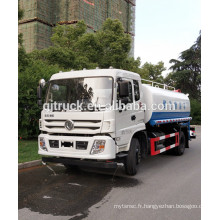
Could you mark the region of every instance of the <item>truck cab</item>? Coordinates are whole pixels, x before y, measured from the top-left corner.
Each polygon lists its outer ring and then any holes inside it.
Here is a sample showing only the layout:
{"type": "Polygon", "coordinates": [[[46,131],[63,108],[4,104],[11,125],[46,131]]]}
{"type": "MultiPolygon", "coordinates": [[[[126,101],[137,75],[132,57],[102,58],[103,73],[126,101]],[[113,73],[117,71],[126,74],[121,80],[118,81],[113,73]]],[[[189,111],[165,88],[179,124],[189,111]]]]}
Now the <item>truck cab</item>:
{"type": "MultiPolygon", "coordinates": [[[[141,88],[141,79],[138,74],[122,70],[114,69],[97,69],[93,70],[88,70],[64,72],[58,73],[53,75],[48,83],[46,98],[39,123],[41,133],[39,136],[39,148],[38,153],[43,156],[58,158],[59,162],[68,163],[64,161],[76,162],[73,164],[96,162],[90,166],[101,165],[112,168],[116,166],[116,160],[127,156],[126,152],[130,149],[131,142],[133,135],[144,135],[144,133],[139,134],[139,132],[145,130],[144,115],[144,111],[139,108],[134,108],[135,105],[140,107],[143,101],[143,94],[141,88]]],[[[52,158],[46,158],[45,160],[53,161],[52,158]]]]}

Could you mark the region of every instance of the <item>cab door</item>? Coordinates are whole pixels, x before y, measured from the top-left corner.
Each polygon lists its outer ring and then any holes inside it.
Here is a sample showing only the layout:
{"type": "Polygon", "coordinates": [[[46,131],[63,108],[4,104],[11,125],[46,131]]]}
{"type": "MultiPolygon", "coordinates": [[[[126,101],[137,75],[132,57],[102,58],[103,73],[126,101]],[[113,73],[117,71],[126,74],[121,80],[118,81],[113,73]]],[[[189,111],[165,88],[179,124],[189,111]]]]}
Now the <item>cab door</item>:
{"type": "Polygon", "coordinates": [[[144,127],[143,129],[145,129],[144,119],[144,113],[145,115],[144,109],[145,109],[142,102],[143,98],[143,94],[141,94],[141,81],[139,80],[133,80],[134,97],[134,101],[135,107],[133,113],[134,116],[135,114],[135,124],[139,126],[137,127],[144,127]]]}
{"type": "Polygon", "coordinates": [[[120,78],[120,83],[118,80],[117,85],[117,100],[119,104],[118,107],[120,108],[115,110],[116,111],[115,116],[116,114],[116,142],[119,147],[123,147],[123,146],[127,145],[130,140],[132,134],[136,123],[136,119],[134,107],[134,95],[133,80],[126,78],[120,78]],[[120,86],[119,84],[127,81],[128,85],[128,93],[127,97],[120,97],[120,86]],[[123,100],[126,100],[126,102],[121,104],[123,105],[121,107],[120,105],[120,99],[123,103],[123,100]]]}

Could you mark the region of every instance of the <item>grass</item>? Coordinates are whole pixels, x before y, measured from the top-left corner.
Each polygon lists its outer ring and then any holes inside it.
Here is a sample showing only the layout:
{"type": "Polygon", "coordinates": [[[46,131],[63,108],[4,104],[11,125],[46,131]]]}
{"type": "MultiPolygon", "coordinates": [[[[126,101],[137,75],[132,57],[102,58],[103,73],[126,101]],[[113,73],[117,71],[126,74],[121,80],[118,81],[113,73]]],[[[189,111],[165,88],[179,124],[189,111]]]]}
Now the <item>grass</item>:
{"type": "Polygon", "coordinates": [[[38,144],[37,140],[19,140],[18,143],[18,162],[21,163],[25,162],[30,161],[41,159],[41,157],[42,156],[38,155],[38,144]]]}

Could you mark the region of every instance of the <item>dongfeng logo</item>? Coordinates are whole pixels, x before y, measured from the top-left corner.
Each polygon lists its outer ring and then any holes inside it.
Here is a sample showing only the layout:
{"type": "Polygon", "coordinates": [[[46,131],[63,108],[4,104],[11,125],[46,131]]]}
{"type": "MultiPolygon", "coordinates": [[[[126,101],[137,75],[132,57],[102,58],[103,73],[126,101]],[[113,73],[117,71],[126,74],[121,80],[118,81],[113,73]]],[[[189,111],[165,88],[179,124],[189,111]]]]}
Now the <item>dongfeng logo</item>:
{"type": "Polygon", "coordinates": [[[69,130],[72,130],[74,127],[74,122],[70,120],[67,120],[65,123],[65,128],[69,130]]]}

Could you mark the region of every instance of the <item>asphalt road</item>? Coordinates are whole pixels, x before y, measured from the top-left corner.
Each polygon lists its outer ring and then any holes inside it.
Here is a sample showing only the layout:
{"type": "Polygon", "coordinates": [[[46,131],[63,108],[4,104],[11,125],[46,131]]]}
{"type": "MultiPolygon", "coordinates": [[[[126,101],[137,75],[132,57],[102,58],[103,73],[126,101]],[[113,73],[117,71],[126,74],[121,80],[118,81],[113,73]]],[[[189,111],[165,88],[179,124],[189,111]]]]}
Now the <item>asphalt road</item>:
{"type": "Polygon", "coordinates": [[[18,212],[19,220],[46,220],[53,219],[57,220],[80,219],[109,220],[122,219],[130,220],[137,219],[160,220],[183,220],[188,219],[193,220],[197,220],[201,219],[201,211],[200,207],[201,201],[201,148],[200,127],[196,129],[197,135],[197,139],[190,142],[190,148],[185,150],[185,154],[180,157],[167,154],[150,157],[141,162],[138,173],[135,177],[129,177],[124,174],[123,166],[115,171],[81,169],[77,171],[69,171],[59,164],[55,165],[31,168],[25,170],[19,171],[19,210],[18,212]]]}

